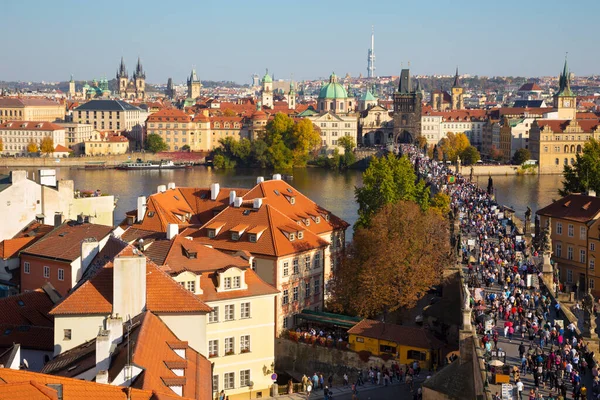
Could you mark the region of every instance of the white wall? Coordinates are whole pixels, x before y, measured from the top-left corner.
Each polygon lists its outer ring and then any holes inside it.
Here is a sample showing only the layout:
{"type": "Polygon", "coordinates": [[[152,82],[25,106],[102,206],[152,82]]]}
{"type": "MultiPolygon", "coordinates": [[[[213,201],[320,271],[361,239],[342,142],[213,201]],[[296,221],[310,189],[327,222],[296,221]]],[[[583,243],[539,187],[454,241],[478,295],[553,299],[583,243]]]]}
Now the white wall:
{"type": "Polygon", "coordinates": [[[190,347],[206,357],[208,357],[207,338],[207,323],[208,319],[206,314],[174,313],[157,314],[160,318],[168,327],[180,340],[187,341],[190,347]]]}
{"type": "Polygon", "coordinates": [[[113,266],[113,315],[119,315],[126,321],[141,313],[145,309],[146,303],[146,258],[142,256],[135,256],[131,257],[118,257],[114,259],[113,266]]]}
{"type": "Polygon", "coordinates": [[[26,171],[12,171],[12,184],[1,192],[0,190],[0,214],[2,222],[0,225],[0,240],[11,238],[21,230],[25,226],[35,219],[36,215],[42,213],[41,196],[41,187],[33,181],[26,179],[26,171]]]}
{"type": "Polygon", "coordinates": [[[108,315],[55,315],[54,330],[54,356],[62,353],[96,337],[100,329],[104,327],[104,321],[108,315]],[[64,340],[64,329],[71,329],[71,340],[64,340]]]}

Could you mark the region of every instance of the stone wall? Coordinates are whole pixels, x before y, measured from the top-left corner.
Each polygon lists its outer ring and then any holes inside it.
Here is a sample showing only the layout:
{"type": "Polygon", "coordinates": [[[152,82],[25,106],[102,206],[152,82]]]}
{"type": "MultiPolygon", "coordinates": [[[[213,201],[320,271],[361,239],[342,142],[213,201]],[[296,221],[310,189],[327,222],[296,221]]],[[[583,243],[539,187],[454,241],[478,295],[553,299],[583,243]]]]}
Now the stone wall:
{"type": "Polygon", "coordinates": [[[327,378],[331,373],[336,378],[341,379],[344,373],[348,373],[350,379],[354,379],[358,369],[365,370],[372,366],[376,366],[380,367],[383,363],[389,368],[394,360],[384,361],[380,357],[371,356],[368,362],[365,362],[360,359],[359,354],[351,351],[340,350],[296,342],[287,339],[277,338],[275,352],[276,356],[275,361],[275,367],[277,371],[285,372],[289,373],[297,379],[304,374],[310,376],[316,372],[321,372],[327,378]]]}

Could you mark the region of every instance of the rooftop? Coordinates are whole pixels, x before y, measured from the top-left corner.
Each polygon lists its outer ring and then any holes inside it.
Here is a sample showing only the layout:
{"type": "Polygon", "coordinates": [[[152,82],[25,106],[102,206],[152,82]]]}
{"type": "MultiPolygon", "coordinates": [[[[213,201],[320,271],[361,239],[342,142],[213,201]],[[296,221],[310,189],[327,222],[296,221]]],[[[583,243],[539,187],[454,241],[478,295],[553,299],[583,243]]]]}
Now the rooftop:
{"type": "Polygon", "coordinates": [[[142,111],[142,110],[124,101],[120,100],[91,100],[74,109],[74,111],[142,111]]]}
{"type": "Polygon", "coordinates": [[[421,328],[410,327],[366,319],[364,319],[353,327],[346,333],[382,340],[390,341],[400,345],[404,345],[422,349],[430,349],[433,347],[439,347],[439,341],[431,336],[426,331],[421,328]]]}
{"type": "Polygon", "coordinates": [[[538,215],[548,216],[550,217],[586,223],[596,218],[600,212],[600,198],[581,194],[570,194],[537,211],[538,215]]]}

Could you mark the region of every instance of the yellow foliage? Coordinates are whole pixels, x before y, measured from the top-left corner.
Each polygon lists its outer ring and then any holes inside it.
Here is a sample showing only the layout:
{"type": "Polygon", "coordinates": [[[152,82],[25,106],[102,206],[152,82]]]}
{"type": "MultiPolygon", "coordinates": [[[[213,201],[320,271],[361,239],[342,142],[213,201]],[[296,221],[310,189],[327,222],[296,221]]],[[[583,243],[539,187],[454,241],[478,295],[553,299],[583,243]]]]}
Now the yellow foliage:
{"type": "Polygon", "coordinates": [[[463,133],[458,133],[448,132],[446,137],[440,141],[440,146],[449,161],[456,162],[457,156],[470,146],[469,138],[463,133]]]}
{"type": "Polygon", "coordinates": [[[27,147],[28,154],[29,153],[37,153],[39,150],[38,146],[34,141],[30,141],[27,147]]]}
{"type": "Polygon", "coordinates": [[[53,140],[51,137],[47,136],[42,139],[41,146],[41,152],[47,154],[54,152],[54,145],[53,140]]]}

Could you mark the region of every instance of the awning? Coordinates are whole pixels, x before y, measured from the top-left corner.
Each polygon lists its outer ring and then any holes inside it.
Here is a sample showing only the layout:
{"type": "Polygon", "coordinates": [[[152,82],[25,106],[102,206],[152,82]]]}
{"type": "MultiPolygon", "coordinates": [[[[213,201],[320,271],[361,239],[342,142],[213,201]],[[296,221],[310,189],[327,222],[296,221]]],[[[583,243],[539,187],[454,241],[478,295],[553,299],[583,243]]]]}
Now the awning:
{"type": "Polygon", "coordinates": [[[296,315],[297,318],[306,320],[329,326],[337,327],[346,329],[350,329],[359,322],[362,320],[358,317],[354,317],[338,314],[324,312],[320,312],[307,309],[304,309],[302,312],[296,315]]]}

